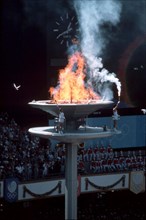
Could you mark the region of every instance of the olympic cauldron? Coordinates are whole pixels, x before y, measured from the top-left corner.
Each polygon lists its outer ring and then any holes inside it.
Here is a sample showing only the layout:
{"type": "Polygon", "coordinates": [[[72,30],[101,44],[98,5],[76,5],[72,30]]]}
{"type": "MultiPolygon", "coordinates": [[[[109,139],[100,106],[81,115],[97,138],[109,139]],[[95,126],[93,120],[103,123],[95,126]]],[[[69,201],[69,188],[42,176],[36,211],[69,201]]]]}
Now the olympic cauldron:
{"type": "Polygon", "coordinates": [[[40,109],[54,116],[54,117],[58,117],[60,107],[63,111],[65,115],[66,120],[65,125],[65,132],[61,135],[57,132],[55,132],[54,127],[50,126],[31,128],[29,130],[30,133],[35,134],[38,136],[45,138],[50,138],[66,143],[79,143],[89,139],[101,137],[106,137],[111,135],[113,134],[110,129],[106,132],[103,132],[103,128],[100,127],[96,127],[82,126],[82,119],[86,118],[89,115],[97,110],[104,108],[106,108],[114,103],[111,101],[104,101],[98,100],[79,103],[66,103],[62,102],[58,104],[54,103],[50,100],[41,100],[39,101],[33,101],[28,104],[32,106],[32,107],[40,109]]]}
{"type": "Polygon", "coordinates": [[[52,139],[65,143],[66,148],[65,175],[65,219],[77,219],[77,154],[78,144],[86,140],[111,136],[115,134],[115,132],[108,128],[105,132],[102,127],[90,127],[85,124],[80,123],[80,119],[84,119],[89,115],[97,110],[106,108],[113,104],[113,101],[92,100],[87,102],[77,103],[72,103],[62,102],[57,104],[49,100],[41,100],[39,101],[34,101],[27,103],[32,107],[40,109],[54,116],[54,118],[58,116],[59,112],[59,108],[61,108],[65,114],[66,122],[65,130],[63,134],[58,133],[54,128],[54,126],[36,127],[29,129],[29,132],[34,135],[45,138],[52,139]]]}

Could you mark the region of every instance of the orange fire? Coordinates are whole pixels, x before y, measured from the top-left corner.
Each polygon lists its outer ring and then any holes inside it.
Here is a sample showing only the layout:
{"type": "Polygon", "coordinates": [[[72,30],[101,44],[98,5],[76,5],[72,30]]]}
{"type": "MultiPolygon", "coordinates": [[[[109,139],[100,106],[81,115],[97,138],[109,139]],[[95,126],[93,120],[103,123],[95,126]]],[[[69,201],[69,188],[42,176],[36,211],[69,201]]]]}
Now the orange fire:
{"type": "Polygon", "coordinates": [[[51,87],[49,90],[51,96],[54,102],[56,101],[58,103],[62,102],[73,103],[79,102],[80,103],[88,102],[90,100],[99,100],[100,96],[95,92],[93,90],[89,85],[88,88],[85,84],[85,80],[86,74],[85,76],[86,69],[86,65],[84,57],[78,51],[71,56],[69,58],[67,66],[59,71],[59,75],[58,86],[54,88],[55,87],[51,87]]]}

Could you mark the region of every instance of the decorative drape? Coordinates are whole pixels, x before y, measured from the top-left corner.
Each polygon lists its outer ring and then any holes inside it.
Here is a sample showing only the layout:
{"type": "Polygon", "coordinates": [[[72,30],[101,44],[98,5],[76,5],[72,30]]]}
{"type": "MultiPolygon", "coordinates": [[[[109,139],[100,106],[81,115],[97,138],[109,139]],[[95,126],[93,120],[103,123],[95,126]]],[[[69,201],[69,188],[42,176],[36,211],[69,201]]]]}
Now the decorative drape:
{"type": "Polygon", "coordinates": [[[87,177],[85,180],[85,189],[88,190],[88,186],[90,185],[95,188],[101,190],[106,190],[112,188],[117,185],[121,182],[122,182],[122,187],[126,186],[125,185],[125,177],[127,176],[123,175],[119,180],[114,183],[110,185],[105,186],[101,186],[97,185],[89,180],[87,177]]]}
{"type": "Polygon", "coordinates": [[[25,186],[23,188],[23,196],[25,199],[26,193],[27,193],[32,196],[35,197],[43,197],[51,195],[52,193],[58,189],[58,193],[60,194],[61,192],[61,183],[63,182],[59,181],[58,183],[53,189],[48,192],[41,194],[37,194],[31,191],[25,186]]]}

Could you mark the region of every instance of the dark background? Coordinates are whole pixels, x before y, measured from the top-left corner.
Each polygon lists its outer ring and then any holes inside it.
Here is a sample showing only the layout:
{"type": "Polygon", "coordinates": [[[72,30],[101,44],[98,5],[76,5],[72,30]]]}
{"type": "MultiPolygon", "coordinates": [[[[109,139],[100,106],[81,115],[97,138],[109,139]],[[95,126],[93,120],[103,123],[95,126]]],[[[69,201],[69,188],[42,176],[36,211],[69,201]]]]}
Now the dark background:
{"type": "MultiPolygon", "coordinates": [[[[50,86],[56,86],[58,75],[58,70],[64,65],[64,61],[67,61],[67,49],[65,44],[62,45],[57,41],[55,33],[53,31],[56,22],[60,16],[64,16],[68,11],[70,16],[75,15],[75,12],[72,7],[69,0],[1,0],[1,7],[0,46],[0,105],[1,111],[6,111],[16,118],[21,123],[29,124],[39,120],[43,123],[46,119],[46,115],[42,112],[33,109],[27,104],[29,101],[49,98],[48,90],[50,86]],[[16,91],[13,86],[13,81],[17,84],[21,84],[20,90],[16,91]],[[55,60],[56,64],[51,64],[55,60]]],[[[122,11],[119,23],[115,28],[105,24],[102,28],[103,33],[107,36],[108,42],[106,47],[103,52],[102,56],[104,65],[110,72],[115,72],[122,83],[121,106],[123,114],[125,112],[129,114],[141,114],[140,108],[146,108],[146,59],[146,0],[121,0],[122,4],[122,11]]]]}

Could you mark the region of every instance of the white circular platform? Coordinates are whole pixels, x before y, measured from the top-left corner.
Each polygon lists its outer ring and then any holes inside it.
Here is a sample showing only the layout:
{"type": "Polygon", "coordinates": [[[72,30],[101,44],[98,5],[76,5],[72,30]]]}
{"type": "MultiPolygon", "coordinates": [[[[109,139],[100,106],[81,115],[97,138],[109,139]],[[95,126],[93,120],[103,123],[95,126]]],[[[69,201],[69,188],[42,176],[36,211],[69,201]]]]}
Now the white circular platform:
{"type": "Polygon", "coordinates": [[[49,139],[50,138],[61,142],[68,143],[80,143],[86,140],[92,139],[109,137],[115,134],[119,134],[122,132],[120,131],[114,131],[110,129],[109,129],[106,131],[104,131],[102,127],[80,127],[78,130],[71,132],[64,133],[62,134],[55,132],[54,127],[50,126],[52,127],[45,126],[47,127],[34,127],[29,129],[29,132],[32,134],[40,137],[49,139]]]}

